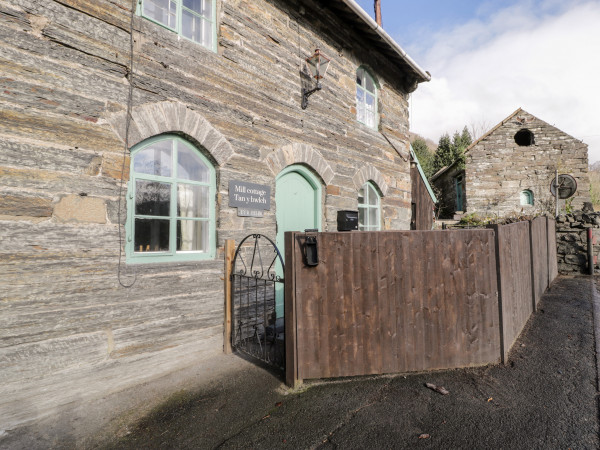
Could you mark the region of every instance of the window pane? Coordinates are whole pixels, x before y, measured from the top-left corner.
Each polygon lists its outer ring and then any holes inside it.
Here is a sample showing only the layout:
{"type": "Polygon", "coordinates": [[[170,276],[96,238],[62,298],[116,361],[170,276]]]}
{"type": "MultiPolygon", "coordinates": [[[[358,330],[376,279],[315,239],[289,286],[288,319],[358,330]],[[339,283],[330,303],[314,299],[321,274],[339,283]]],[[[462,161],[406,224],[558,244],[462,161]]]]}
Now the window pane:
{"type": "Polygon", "coordinates": [[[367,92],[365,102],[365,119],[364,123],[371,127],[375,127],[375,97],[367,92]]]}
{"type": "Polygon", "coordinates": [[[212,8],[213,2],[213,0],[202,0],[202,9],[201,13],[204,17],[208,19],[212,19],[212,14],[213,6],[212,8]]]}
{"type": "Polygon", "coordinates": [[[365,195],[364,186],[359,190],[358,195],[358,203],[361,204],[365,204],[365,195]]]}
{"type": "Polygon", "coordinates": [[[197,151],[179,141],[178,146],[178,160],[177,171],[179,179],[183,179],[207,183],[210,181],[210,172],[207,166],[197,153],[197,151]]]}
{"type": "Polygon", "coordinates": [[[379,224],[379,208],[369,208],[369,225],[371,226],[375,229],[377,229],[379,224]]]}
{"type": "Polygon", "coordinates": [[[208,251],[209,245],[209,224],[207,221],[185,220],[178,220],[177,227],[177,251],[208,251]]]}
{"type": "Polygon", "coordinates": [[[143,180],[136,180],[135,207],[135,213],[139,215],[166,216],[170,215],[171,184],[165,183],[155,182],[143,180]]]}
{"type": "Polygon", "coordinates": [[[183,36],[192,40],[196,42],[202,42],[202,19],[198,16],[186,10],[183,10],[182,17],[182,32],[183,36]]]}
{"type": "Polygon", "coordinates": [[[358,104],[363,104],[364,102],[364,90],[357,86],[356,98],[358,104]]]}
{"type": "Polygon", "coordinates": [[[183,5],[187,8],[203,16],[208,19],[212,18],[212,0],[183,0],[183,5]]]}
{"type": "Polygon", "coordinates": [[[135,238],[134,243],[134,252],[148,252],[169,251],[169,234],[170,224],[169,220],[157,219],[139,219],[135,218],[135,229],[134,234],[135,238]]]}
{"type": "Polygon", "coordinates": [[[202,0],[183,0],[183,5],[187,8],[197,13],[201,13],[202,5],[202,0]]]}
{"type": "Polygon", "coordinates": [[[165,140],[154,143],[140,151],[134,156],[134,171],[139,173],[162,176],[171,176],[172,168],[172,150],[173,140],[165,140]]]}
{"type": "Polygon", "coordinates": [[[369,194],[368,195],[368,200],[369,205],[378,205],[378,198],[377,194],[375,190],[371,185],[367,185],[368,187],[369,194]]]}
{"type": "Polygon", "coordinates": [[[373,81],[370,76],[366,75],[365,78],[365,87],[368,92],[375,93],[375,86],[373,81]]]}
{"type": "Polygon", "coordinates": [[[362,69],[358,69],[357,72],[357,85],[362,86],[363,86],[364,70],[362,69]]]}
{"type": "Polygon", "coordinates": [[[365,117],[364,105],[360,105],[362,106],[358,106],[357,113],[357,120],[362,123],[365,123],[366,120],[365,117]]]}
{"type": "Polygon", "coordinates": [[[358,210],[358,220],[359,228],[364,225],[365,225],[365,209],[367,208],[363,208],[359,207],[358,210]]]}
{"type": "Polygon", "coordinates": [[[177,216],[182,217],[186,217],[209,218],[209,190],[208,186],[202,186],[185,184],[181,183],[178,188],[177,216]]]}
{"type": "Polygon", "coordinates": [[[144,3],[143,14],[148,17],[171,28],[176,29],[177,3],[172,0],[145,0],[144,3]]]}
{"type": "Polygon", "coordinates": [[[202,45],[203,45],[208,48],[212,48],[213,44],[213,39],[212,24],[211,22],[207,20],[203,20],[203,34],[202,45]]]}

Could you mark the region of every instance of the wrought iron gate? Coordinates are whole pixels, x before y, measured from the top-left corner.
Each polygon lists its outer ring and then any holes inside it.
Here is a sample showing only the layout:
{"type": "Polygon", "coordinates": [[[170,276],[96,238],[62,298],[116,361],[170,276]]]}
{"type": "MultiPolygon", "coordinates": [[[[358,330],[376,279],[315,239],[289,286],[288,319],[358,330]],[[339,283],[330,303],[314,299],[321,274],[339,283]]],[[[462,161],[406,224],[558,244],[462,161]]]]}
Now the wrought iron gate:
{"type": "Polygon", "coordinates": [[[284,264],[279,251],[272,240],[262,234],[252,234],[243,239],[236,250],[234,257],[231,277],[232,319],[232,344],[235,349],[257,358],[269,364],[283,369],[285,365],[285,342],[283,304],[284,279],[283,274],[284,264]]]}

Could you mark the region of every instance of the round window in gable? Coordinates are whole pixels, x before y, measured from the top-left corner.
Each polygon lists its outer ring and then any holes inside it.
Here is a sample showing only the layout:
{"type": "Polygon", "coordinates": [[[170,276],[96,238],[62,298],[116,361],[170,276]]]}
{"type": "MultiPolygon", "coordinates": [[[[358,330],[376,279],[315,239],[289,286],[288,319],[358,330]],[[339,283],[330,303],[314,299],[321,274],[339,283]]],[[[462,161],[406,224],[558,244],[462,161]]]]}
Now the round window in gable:
{"type": "Polygon", "coordinates": [[[521,129],[515,134],[514,139],[517,145],[522,146],[528,146],[533,145],[535,144],[534,135],[530,130],[526,129],[521,129]]]}

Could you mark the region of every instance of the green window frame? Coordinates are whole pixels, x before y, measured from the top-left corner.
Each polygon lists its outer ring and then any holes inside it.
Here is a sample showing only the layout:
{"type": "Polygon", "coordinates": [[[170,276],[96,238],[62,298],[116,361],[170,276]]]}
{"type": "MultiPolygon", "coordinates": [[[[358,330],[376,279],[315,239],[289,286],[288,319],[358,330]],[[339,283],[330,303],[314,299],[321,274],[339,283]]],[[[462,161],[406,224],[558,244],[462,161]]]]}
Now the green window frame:
{"type": "Polygon", "coordinates": [[[356,74],[356,101],[357,121],[373,129],[377,129],[378,125],[378,113],[377,86],[375,80],[367,70],[363,67],[358,67],[356,74]]]}
{"type": "Polygon", "coordinates": [[[216,0],[138,0],[138,14],[163,27],[175,32],[180,36],[215,52],[217,51],[216,8],[216,0]]]}
{"type": "Polygon", "coordinates": [[[532,191],[527,189],[520,192],[520,204],[525,206],[526,205],[534,206],[534,198],[533,193],[532,191]]]}
{"type": "Polygon", "coordinates": [[[199,150],[187,141],[175,135],[162,135],[144,141],[132,148],[130,162],[130,180],[128,184],[126,234],[126,259],[128,263],[149,263],[194,261],[214,259],[216,253],[215,208],[216,186],[216,174],[214,166],[199,150]]]}
{"type": "Polygon", "coordinates": [[[381,228],[381,198],[379,194],[372,183],[368,182],[367,181],[359,191],[358,196],[358,210],[359,214],[358,223],[358,229],[361,231],[379,231],[381,228]]]}

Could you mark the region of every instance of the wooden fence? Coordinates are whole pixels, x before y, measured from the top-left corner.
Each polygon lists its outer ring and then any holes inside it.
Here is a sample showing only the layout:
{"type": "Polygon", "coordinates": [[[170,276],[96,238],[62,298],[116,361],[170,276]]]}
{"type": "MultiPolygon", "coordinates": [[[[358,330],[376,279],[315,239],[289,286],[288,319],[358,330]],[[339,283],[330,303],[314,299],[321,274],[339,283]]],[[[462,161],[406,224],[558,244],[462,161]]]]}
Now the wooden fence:
{"type": "Polygon", "coordinates": [[[532,224],[525,222],[487,229],[428,231],[316,233],[319,265],[311,267],[305,264],[304,253],[307,233],[286,233],[285,258],[285,281],[286,382],[294,387],[304,379],[404,372],[482,365],[505,360],[508,351],[534,309],[536,286],[543,291],[554,276],[547,257],[556,258],[548,236],[555,225],[540,217],[532,224]]]}

